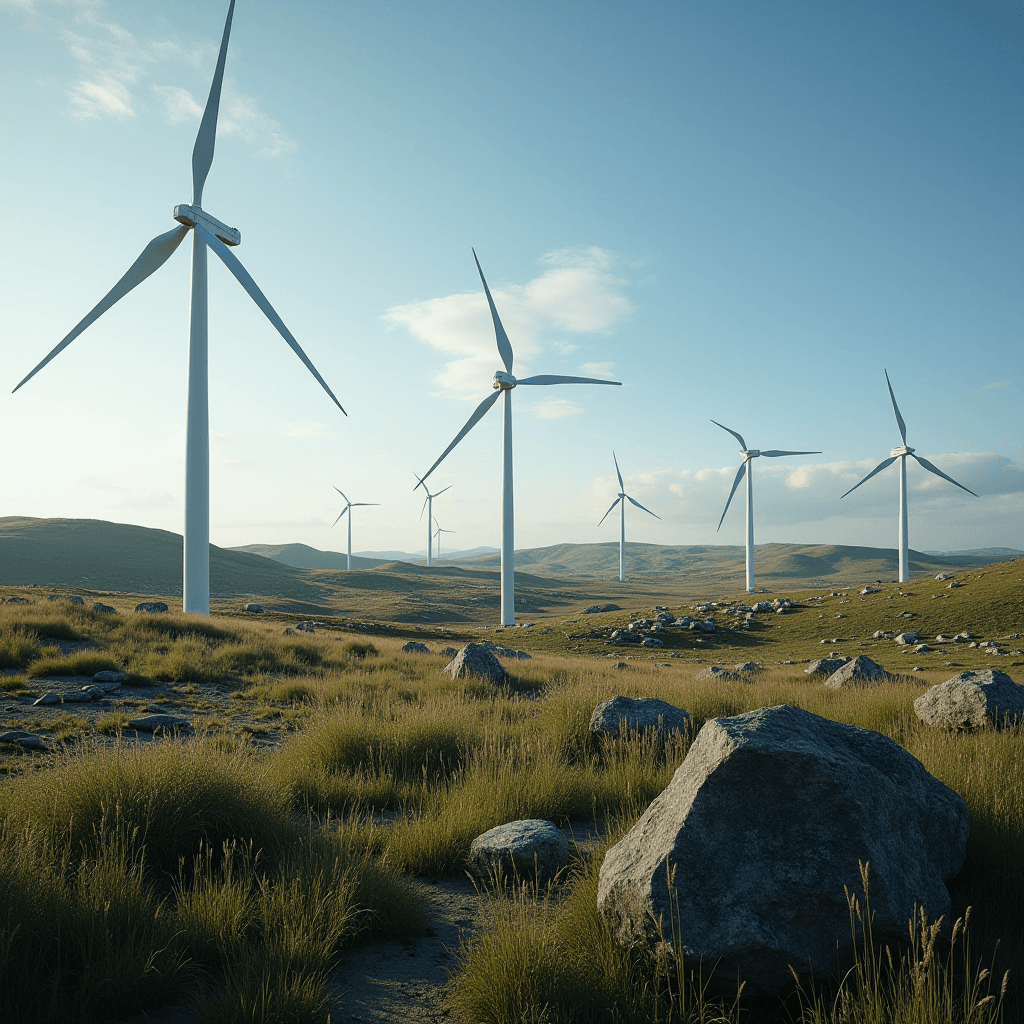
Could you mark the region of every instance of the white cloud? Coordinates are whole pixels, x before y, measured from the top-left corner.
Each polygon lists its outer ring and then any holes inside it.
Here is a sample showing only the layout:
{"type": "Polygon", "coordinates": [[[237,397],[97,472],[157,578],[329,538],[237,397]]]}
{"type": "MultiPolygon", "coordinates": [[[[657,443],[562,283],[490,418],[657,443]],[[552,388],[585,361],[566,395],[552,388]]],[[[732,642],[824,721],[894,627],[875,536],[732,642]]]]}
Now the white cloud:
{"type": "Polygon", "coordinates": [[[579,414],[584,410],[567,399],[548,399],[538,404],[535,408],[535,415],[540,419],[548,420],[561,418],[579,414]]]}
{"type": "Polygon", "coordinates": [[[984,386],[984,389],[991,389],[1010,385],[1012,381],[1006,380],[998,381],[984,386]]]}
{"type": "MultiPolygon", "coordinates": [[[[491,286],[492,295],[516,355],[515,371],[520,377],[528,374],[531,361],[548,349],[559,350],[565,342],[546,338],[553,329],[575,333],[605,333],[634,310],[623,291],[628,282],[612,274],[613,255],[595,247],[585,249],[561,250],[545,255],[541,262],[548,268],[524,285],[491,286]]],[[[414,337],[452,358],[434,378],[443,389],[476,398],[483,391],[499,362],[487,303],[482,290],[442,297],[390,308],[382,317],[388,324],[404,326],[414,337]]]]}
{"type": "Polygon", "coordinates": [[[589,362],[581,365],[580,369],[582,374],[588,376],[611,379],[614,376],[613,371],[615,363],[609,362],[589,362]]]}

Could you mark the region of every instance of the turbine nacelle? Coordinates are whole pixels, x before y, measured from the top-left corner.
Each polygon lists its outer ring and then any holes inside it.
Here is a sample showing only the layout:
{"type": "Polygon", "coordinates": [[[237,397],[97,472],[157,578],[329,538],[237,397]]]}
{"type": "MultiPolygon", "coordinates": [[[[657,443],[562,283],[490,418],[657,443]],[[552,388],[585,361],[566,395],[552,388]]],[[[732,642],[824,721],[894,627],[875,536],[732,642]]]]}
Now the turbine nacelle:
{"type": "Polygon", "coordinates": [[[499,370],[494,373],[492,385],[495,390],[501,391],[510,390],[516,387],[517,381],[515,377],[509,372],[499,370]]]}
{"type": "Polygon", "coordinates": [[[187,204],[180,204],[174,207],[173,216],[176,221],[191,228],[198,224],[225,244],[231,246],[238,246],[241,241],[240,231],[221,222],[204,211],[199,206],[187,204]]]}
{"type": "Polygon", "coordinates": [[[757,457],[761,455],[761,450],[741,450],[741,453],[744,457],[745,461],[757,457]]]}
{"type": "Polygon", "coordinates": [[[890,457],[894,458],[914,454],[915,449],[906,445],[893,448],[890,453],[890,457]]]}

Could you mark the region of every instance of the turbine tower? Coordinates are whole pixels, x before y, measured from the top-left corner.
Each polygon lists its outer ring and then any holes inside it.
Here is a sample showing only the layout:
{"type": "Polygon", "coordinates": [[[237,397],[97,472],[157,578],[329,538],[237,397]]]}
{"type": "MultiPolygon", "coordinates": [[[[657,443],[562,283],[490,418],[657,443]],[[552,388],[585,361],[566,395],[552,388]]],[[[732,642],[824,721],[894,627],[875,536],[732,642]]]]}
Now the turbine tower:
{"type": "Polygon", "coordinates": [[[506,370],[496,370],[493,379],[494,393],[482,401],[459,433],[421,479],[421,484],[504,394],[502,442],[502,477],[501,593],[500,606],[501,626],[515,625],[514,594],[514,516],[512,438],[512,390],[518,386],[549,385],[579,383],[622,386],[620,382],[575,376],[551,375],[538,375],[518,380],[512,375],[513,353],[511,345],[500,319],[474,249],[474,259],[484,288],[494,327],[498,351],[506,370]]]}
{"type": "Polygon", "coordinates": [[[635,506],[660,520],[660,517],[643,506],[624,491],[624,484],[614,451],[613,458],[619,483],[620,491],[618,496],[597,525],[599,527],[616,506],[620,507],[619,582],[625,582],[625,509],[627,500],[635,506]]]}
{"type": "Polygon", "coordinates": [[[417,486],[423,486],[426,496],[423,507],[421,509],[420,520],[422,520],[424,510],[427,510],[428,516],[427,547],[427,561],[426,563],[428,567],[432,565],[432,523],[435,522],[432,513],[432,499],[442,494],[453,486],[452,484],[438,492],[431,494],[421,479],[417,486]]]}
{"type": "Polygon", "coordinates": [[[738,486],[746,473],[746,593],[754,593],[754,540],[752,476],[751,460],[757,457],[780,457],[813,454],[820,454],[820,452],[748,449],[746,442],[740,434],[711,419],[711,421],[734,436],[741,445],[740,451],[743,456],[743,462],[737,472],[724,510],[718,526],[719,531],[738,486]]]}
{"type": "Polygon", "coordinates": [[[437,528],[435,534],[437,541],[437,555],[439,562],[441,558],[441,539],[440,535],[443,533],[455,533],[458,531],[449,530],[441,528],[435,518],[433,521],[437,528]]]}
{"type": "Polygon", "coordinates": [[[363,507],[378,506],[380,503],[352,503],[343,492],[335,486],[334,489],[342,496],[346,503],[345,507],[339,515],[332,525],[332,530],[346,513],[349,513],[348,526],[347,553],[347,570],[351,572],[352,566],[352,516],[350,512],[351,508],[356,507],[363,507]]]}
{"type": "Polygon", "coordinates": [[[179,226],[153,239],[130,268],[96,306],[73,329],[13,390],[18,390],[110,308],[163,265],[175,251],[189,231],[193,231],[187,412],[183,587],[183,611],[209,615],[209,427],[207,284],[207,248],[213,250],[344,414],[342,406],[257,285],[228,247],[240,245],[240,232],[211,216],[201,208],[203,188],[213,161],[218,112],[234,4],[231,0],[210,92],[192,155],[193,203],[174,206],[173,215],[179,226]]]}
{"type": "Polygon", "coordinates": [[[929,461],[915,454],[915,449],[907,446],[906,426],[897,405],[886,370],[885,375],[892,404],[903,444],[891,450],[890,457],[881,463],[841,497],[843,498],[871,478],[885,469],[898,459],[900,463],[899,490],[899,582],[906,582],[909,578],[908,509],[906,475],[906,457],[912,457],[927,470],[972,495],[978,497],[975,492],[971,491],[940,470],[929,461]]]}

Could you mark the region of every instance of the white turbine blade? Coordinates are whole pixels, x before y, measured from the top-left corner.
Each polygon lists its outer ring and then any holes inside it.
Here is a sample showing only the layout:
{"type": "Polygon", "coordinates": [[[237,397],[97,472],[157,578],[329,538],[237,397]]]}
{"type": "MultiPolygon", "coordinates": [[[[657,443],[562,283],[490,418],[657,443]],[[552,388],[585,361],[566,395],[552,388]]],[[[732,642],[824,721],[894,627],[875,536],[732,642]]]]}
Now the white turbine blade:
{"type": "Polygon", "coordinates": [[[485,292],[494,325],[498,350],[507,372],[511,375],[513,364],[513,353],[511,345],[497,311],[474,249],[473,255],[485,292]]]}
{"type": "Polygon", "coordinates": [[[428,505],[429,497],[426,497],[424,501],[419,518],[419,521],[422,521],[422,516],[428,505]]]}
{"type": "Polygon", "coordinates": [[[907,444],[905,423],[898,408],[886,369],[885,373],[887,384],[898,425],[904,445],[907,444]]]}
{"type": "Polygon", "coordinates": [[[797,451],[771,450],[761,451],[759,455],[766,457],[777,457],[801,455],[814,454],[821,454],[821,452],[797,451]]]}
{"type": "Polygon", "coordinates": [[[424,482],[433,471],[486,413],[502,394],[501,390],[496,390],[482,402],[481,402],[463,428],[422,478],[424,482]]]}
{"type": "Polygon", "coordinates": [[[633,505],[660,520],[660,516],[658,516],[642,505],[634,499],[627,495],[627,498],[633,505]]]}
{"type": "Polygon", "coordinates": [[[226,245],[212,235],[197,223],[195,229],[210,248],[212,248],[292,349],[342,412],[347,414],[323,378],[306,355],[267,299],[237,258],[226,245]]]}
{"type": "Polygon", "coordinates": [[[740,434],[712,419],[711,422],[725,430],[735,437],[741,445],[741,449],[745,451],[747,448],[746,442],[740,434]]]}
{"type": "Polygon", "coordinates": [[[333,485],[332,485],[335,490],[342,496],[346,503],[350,505],[351,503],[345,494],[340,489],[333,485]]]}
{"type": "Polygon", "coordinates": [[[600,526],[611,512],[619,503],[621,499],[617,497],[597,525],[600,526]]]}
{"type": "MultiPolygon", "coordinates": [[[[744,461],[739,468],[734,480],[728,499],[717,529],[719,530],[730,505],[735,492],[743,478],[745,472],[747,468],[747,460],[744,461]]],[[[730,428],[722,428],[727,430],[730,428]]],[[[734,433],[732,430],[728,432],[734,433]]]]}
{"type": "Polygon", "coordinates": [[[621,386],[621,382],[602,379],[575,376],[553,375],[538,375],[531,377],[517,380],[516,385],[545,385],[579,383],[585,383],[605,385],[621,386]]]}
{"type": "Polygon", "coordinates": [[[976,497],[979,497],[975,492],[971,491],[940,470],[929,461],[912,453],[911,456],[917,460],[925,469],[955,485],[976,497]]]}
{"type": "Polygon", "coordinates": [[[346,506],[339,515],[335,521],[332,525],[332,529],[336,525],[346,513],[350,506],[346,506]]]}
{"type": "Polygon", "coordinates": [[[851,489],[843,494],[840,499],[846,496],[874,476],[885,469],[896,461],[897,457],[890,457],[881,463],[851,489]]]}
{"type": "Polygon", "coordinates": [[[624,485],[620,470],[617,463],[617,458],[613,450],[613,458],[615,465],[617,475],[620,489],[620,492],[624,492],[624,485]]]}
{"type": "Polygon", "coordinates": [[[213,161],[218,115],[227,49],[233,14],[234,0],[230,1],[218,58],[210,91],[195,144],[192,158],[193,178],[193,205],[201,206],[203,188],[213,161]]]}
{"type": "Polygon", "coordinates": [[[13,389],[14,393],[69,345],[105,312],[163,265],[176,249],[190,228],[182,225],[153,239],[123,276],[105,296],[45,358],[13,389]]]}
{"type": "Polygon", "coordinates": [[[444,493],[449,489],[455,485],[449,485],[440,491],[435,493],[432,497],[437,497],[444,493]]]}
{"type": "Polygon", "coordinates": [[[351,507],[379,507],[380,503],[352,503],[351,507]]]}

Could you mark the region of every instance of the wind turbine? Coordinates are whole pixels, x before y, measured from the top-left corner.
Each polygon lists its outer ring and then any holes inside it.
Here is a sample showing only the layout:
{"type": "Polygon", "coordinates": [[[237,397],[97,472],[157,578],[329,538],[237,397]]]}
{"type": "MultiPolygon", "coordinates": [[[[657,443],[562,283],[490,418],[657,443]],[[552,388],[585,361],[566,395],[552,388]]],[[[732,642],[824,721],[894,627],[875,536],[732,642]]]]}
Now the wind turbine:
{"type": "Polygon", "coordinates": [[[496,371],[493,377],[494,393],[482,401],[459,433],[421,479],[422,483],[497,401],[504,394],[502,442],[502,489],[501,586],[500,613],[502,626],[515,625],[514,594],[514,523],[511,390],[522,385],[548,385],[578,383],[621,386],[621,382],[574,376],[552,375],[538,375],[518,380],[512,375],[513,353],[511,345],[500,319],[474,249],[473,255],[485,292],[495,331],[497,347],[505,369],[496,371]]]}
{"type": "Polygon", "coordinates": [[[619,564],[619,582],[625,582],[625,504],[627,500],[635,506],[660,520],[660,517],[643,506],[624,491],[624,484],[614,451],[613,457],[620,488],[619,495],[599,522],[599,527],[616,506],[620,505],[620,541],[619,564]]]}
{"type": "Polygon", "coordinates": [[[746,494],[746,592],[754,593],[754,555],[753,520],[752,468],[749,464],[755,457],[778,457],[813,454],[820,454],[820,452],[748,449],[745,441],[741,435],[716,421],[711,421],[734,436],[741,445],[740,451],[743,456],[743,462],[737,472],[724,510],[718,526],[719,531],[738,486],[745,474],[747,479],[746,494]]]}
{"type": "Polygon", "coordinates": [[[210,92],[192,155],[193,203],[174,206],[173,216],[180,226],[153,239],[119,281],[74,328],[13,390],[20,388],[110,308],[164,264],[193,229],[187,417],[183,585],[183,611],[209,615],[209,445],[207,248],[213,250],[344,414],[340,403],[257,285],[228,247],[240,245],[240,232],[201,210],[202,193],[213,159],[219,104],[234,3],[230,3],[210,92]]]}
{"type": "Polygon", "coordinates": [[[332,529],[346,513],[349,513],[348,526],[347,555],[347,570],[351,571],[352,567],[352,516],[350,512],[351,508],[356,507],[363,507],[378,506],[380,503],[352,503],[343,492],[335,486],[334,489],[342,496],[346,503],[346,507],[342,511],[332,525],[332,529]]]}
{"type": "Polygon", "coordinates": [[[435,534],[437,541],[437,555],[439,562],[441,558],[441,541],[440,534],[445,533],[456,533],[457,531],[443,529],[439,525],[436,519],[433,520],[437,527],[435,534]]]}
{"type": "Polygon", "coordinates": [[[426,509],[428,513],[427,550],[427,561],[426,563],[428,567],[432,565],[432,522],[435,521],[432,515],[432,499],[442,494],[455,485],[450,485],[437,492],[431,494],[421,479],[418,486],[423,486],[426,496],[423,508],[421,508],[420,520],[422,520],[423,512],[426,509]]]}
{"type": "Polygon", "coordinates": [[[900,463],[899,494],[899,582],[905,582],[909,579],[908,508],[906,478],[906,456],[912,457],[927,470],[972,495],[978,497],[975,493],[954,480],[927,460],[915,454],[915,449],[907,446],[906,437],[906,427],[897,405],[886,370],[885,375],[892,404],[903,444],[891,450],[890,457],[881,463],[851,489],[840,497],[843,498],[871,478],[885,469],[898,459],[900,463]]]}

